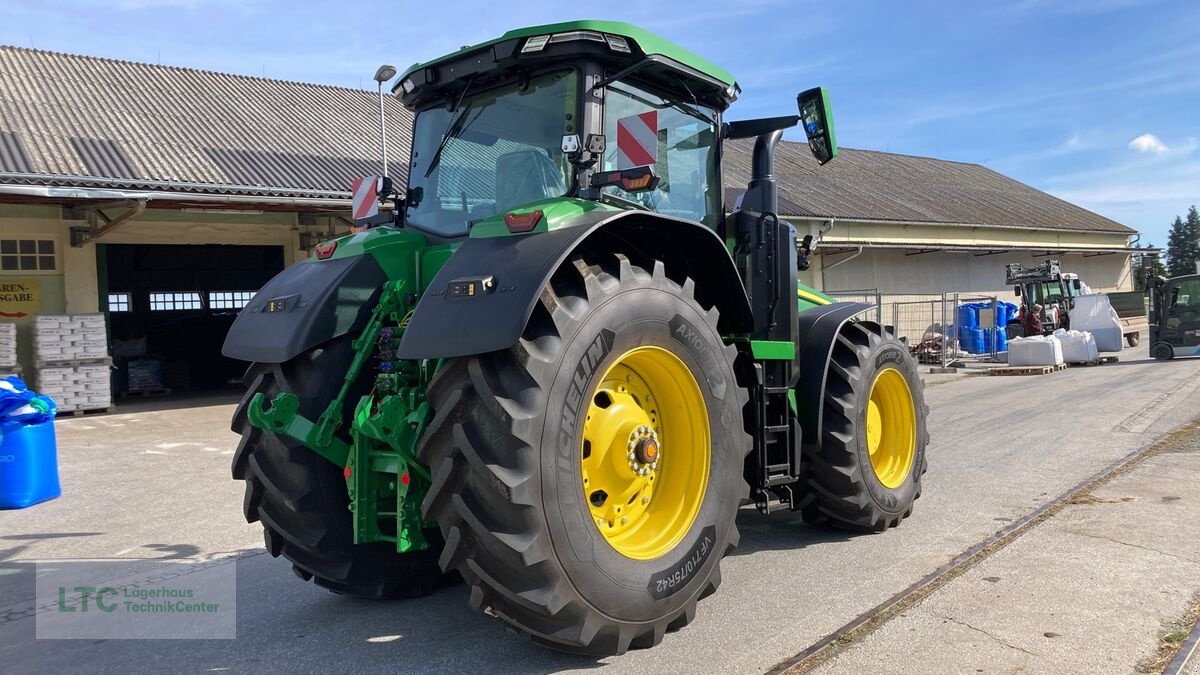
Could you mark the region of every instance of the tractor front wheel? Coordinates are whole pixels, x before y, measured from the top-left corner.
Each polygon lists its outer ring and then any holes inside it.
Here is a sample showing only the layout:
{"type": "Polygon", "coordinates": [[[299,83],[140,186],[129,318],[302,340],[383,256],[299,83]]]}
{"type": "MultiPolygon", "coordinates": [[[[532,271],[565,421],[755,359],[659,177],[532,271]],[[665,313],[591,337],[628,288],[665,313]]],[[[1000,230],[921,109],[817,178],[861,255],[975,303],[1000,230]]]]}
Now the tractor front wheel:
{"type": "Polygon", "coordinates": [[[470,605],[498,617],[547,646],[565,651],[607,656],[657,644],[667,632],[691,621],[699,599],[717,590],[720,558],[738,542],[735,515],[749,491],[741,469],[752,442],[741,421],[748,394],[737,383],[733,369],[736,347],[724,345],[717,327],[717,310],[702,308],[693,296],[691,280],[670,280],[659,262],[647,261],[652,271],[611,254],[594,261],[576,260],[557,272],[543,292],[519,343],[508,350],[449,360],[431,383],[428,396],[436,414],[420,447],[419,459],[430,467],[434,481],[423,506],[426,517],[439,524],[446,543],[440,564],[460,572],[471,588],[470,605]]]}
{"type": "MultiPolygon", "coordinates": [[[[289,559],[297,576],[335,592],[373,599],[422,596],[447,580],[437,567],[437,549],[401,554],[388,543],[354,544],[349,500],[343,470],[300,443],[250,425],[245,411],[253,396],[261,392],[269,402],[279,392],[290,392],[300,399],[299,413],[314,421],[337,393],[354,354],[348,336],[311,350],[283,364],[252,364],[245,377],[247,391],[233,416],[232,429],[242,437],[233,459],[233,478],[245,481],[244,515],[249,523],[262,522],[267,552],[289,559]]],[[[344,420],[350,418],[351,409],[368,386],[363,383],[348,397],[344,420]]],[[[436,530],[430,534],[438,542],[436,530]]]]}
{"type": "Polygon", "coordinates": [[[928,439],[923,388],[915,363],[895,336],[879,325],[869,322],[845,323],[836,338],[826,376],[821,444],[816,450],[805,450],[802,467],[805,496],[802,512],[807,522],[823,523],[858,531],[881,531],[898,524],[911,513],[914,501],[920,496],[922,475],[926,469],[925,451],[928,439]]]}

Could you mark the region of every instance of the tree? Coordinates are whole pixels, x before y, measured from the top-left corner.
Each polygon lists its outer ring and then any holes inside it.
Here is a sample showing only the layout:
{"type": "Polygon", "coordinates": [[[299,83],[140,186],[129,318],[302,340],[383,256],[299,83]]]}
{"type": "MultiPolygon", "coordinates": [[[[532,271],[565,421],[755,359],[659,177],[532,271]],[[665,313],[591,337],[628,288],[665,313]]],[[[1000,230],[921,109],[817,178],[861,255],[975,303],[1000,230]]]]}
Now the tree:
{"type": "Polygon", "coordinates": [[[1190,244],[1188,255],[1191,264],[1189,270],[1184,273],[1189,274],[1200,272],[1196,266],[1198,261],[1200,261],[1200,214],[1194,204],[1189,209],[1185,221],[1186,227],[1190,244]]]}
{"type": "Polygon", "coordinates": [[[1200,258],[1200,215],[1194,205],[1188,211],[1186,220],[1177,216],[1169,232],[1167,253],[1168,261],[1168,271],[1170,276],[1177,276],[1196,273],[1196,263],[1200,258]]]}

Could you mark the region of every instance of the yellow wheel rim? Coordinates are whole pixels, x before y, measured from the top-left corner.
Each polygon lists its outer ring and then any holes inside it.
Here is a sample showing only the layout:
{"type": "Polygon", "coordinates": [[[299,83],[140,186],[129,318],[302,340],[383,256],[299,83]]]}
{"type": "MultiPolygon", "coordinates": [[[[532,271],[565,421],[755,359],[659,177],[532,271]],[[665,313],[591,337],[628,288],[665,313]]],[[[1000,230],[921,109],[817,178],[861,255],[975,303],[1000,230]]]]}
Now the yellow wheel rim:
{"type": "Polygon", "coordinates": [[[627,351],[610,366],[592,394],[583,429],[581,453],[583,491],[595,526],[614,549],[628,558],[643,560],[654,559],[672,550],[690,529],[703,501],[710,468],[710,438],[708,413],[701,390],[688,367],[677,356],[660,347],[646,346],[627,351]]]}
{"type": "Polygon", "coordinates": [[[885,487],[893,489],[901,485],[910,473],[914,461],[916,445],[916,413],[911,391],[903,375],[894,368],[885,368],[878,373],[872,385],[866,415],[866,439],[872,467],[877,478],[885,487]]]}

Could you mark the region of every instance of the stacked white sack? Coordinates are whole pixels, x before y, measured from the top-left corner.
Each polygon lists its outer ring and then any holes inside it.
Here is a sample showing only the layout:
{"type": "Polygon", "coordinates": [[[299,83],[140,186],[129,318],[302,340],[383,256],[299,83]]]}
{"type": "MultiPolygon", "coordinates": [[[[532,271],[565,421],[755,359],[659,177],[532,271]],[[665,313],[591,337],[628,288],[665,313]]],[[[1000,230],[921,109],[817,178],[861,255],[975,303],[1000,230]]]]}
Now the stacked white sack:
{"type": "Polygon", "coordinates": [[[1122,348],[1123,330],[1118,314],[1112,307],[1108,296],[1103,294],[1083,295],[1076,298],[1074,307],[1070,313],[1071,329],[1092,333],[1099,352],[1120,352],[1122,348]]]}
{"type": "Polygon", "coordinates": [[[1008,366],[1047,366],[1064,364],[1064,358],[1062,345],[1058,338],[1052,335],[1020,338],[1015,338],[1008,341],[1008,366]]]}
{"type": "Polygon", "coordinates": [[[1074,330],[1068,331],[1060,328],[1055,331],[1053,336],[1059,339],[1062,347],[1063,356],[1065,363],[1083,363],[1096,362],[1099,357],[1095,337],[1089,332],[1074,330]]]}

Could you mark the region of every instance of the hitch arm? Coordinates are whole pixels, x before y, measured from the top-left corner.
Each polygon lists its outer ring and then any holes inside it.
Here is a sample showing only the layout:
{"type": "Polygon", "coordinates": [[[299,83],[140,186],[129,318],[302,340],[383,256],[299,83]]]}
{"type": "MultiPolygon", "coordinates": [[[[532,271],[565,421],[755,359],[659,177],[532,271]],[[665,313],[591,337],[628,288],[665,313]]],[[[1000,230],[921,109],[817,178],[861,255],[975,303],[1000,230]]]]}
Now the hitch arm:
{"type": "Polygon", "coordinates": [[[350,446],[340,439],[332,436],[322,438],[319,427],[298,413],[299,399],[293,394],[285,392],[277,394],[271,402],[270,408],[264,408],[265,396],[260,392],[252,398],[247,408],[247,417],[253,426],[295,439],[337,466],[344,467],[350,452],[350,446]]]}

